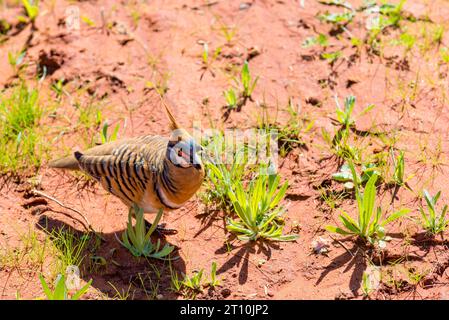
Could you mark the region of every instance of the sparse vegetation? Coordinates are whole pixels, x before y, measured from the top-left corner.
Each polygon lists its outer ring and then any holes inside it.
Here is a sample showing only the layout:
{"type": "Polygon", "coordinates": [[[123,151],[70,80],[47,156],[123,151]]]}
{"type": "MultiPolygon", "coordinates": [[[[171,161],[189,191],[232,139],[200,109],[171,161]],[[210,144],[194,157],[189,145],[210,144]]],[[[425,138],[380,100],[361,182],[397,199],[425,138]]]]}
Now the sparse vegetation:
{"type": "Polygon", "coordinates": [[[8,91],[0,92],[0,132],[3,132],[0,136],[0,173],[17,173],[23,170],[30,168],[36,169],[40,166],[46,146],[42,136],[42,130],[39,128],[40,120],[43,114],[43,110],[39,101],[39,90],[30,88],[24,82],[8,91]]]}
{"type": "Polygon", "coordinates": [[[441,190],[433,197],[429,194],[427,190],[423,190],[424,198],[427,204],[427,214],[423,207],[420,207],[420,209],[422,220],[422,225],[425,230],[430,234],[434,236],[443,232],[444,232],[449,222],[446,218],[446,213],[449,205],[444,205],[439,215],[436,206],[437,202],[441,194],[441,190]]]}
{"type": "Polygon", "coordinates": [[[381,207],[375,207],[376,197],[376,182],[378,178],[378,174],[373,174],[368,181],[362,194],[359,187],[358,178],[353,164],[351,161],[349,164],[353,177],[356,198],[358,210],[358,215],[356,220],[355,220],[343,210],[339,217],[344,227],[344,228],[333,226],[326,226],[326,230],[343,235],[353,235],[357,236],[368,243],[373,245],[377,245],[381,248],[385,248],[386,246],[387,237],[385,227],[390,223],[400,218],[409,212],[408,208],[400,210],[383,219],[383,215],[381,207]]]}
{"type": "Polygon", "coordinates": [[[248,187],[244,188],[243,183],[239,180],[233,189],[228,190],[228,195],[233,205],[235,211],[239,219],[228,219],[227,226],[228,230],[237,234],[240,240],[251,241],[262,239],[277,241],[291,241],[296,239],[298,235],[282,235],[284,222],[281,217],[287,210],[279,205],[284,196],[288,186],[288,182],[285,182],[278,191],[280,180],[279,175],[269,175],[261,173],[249,183],[248,187]]]}

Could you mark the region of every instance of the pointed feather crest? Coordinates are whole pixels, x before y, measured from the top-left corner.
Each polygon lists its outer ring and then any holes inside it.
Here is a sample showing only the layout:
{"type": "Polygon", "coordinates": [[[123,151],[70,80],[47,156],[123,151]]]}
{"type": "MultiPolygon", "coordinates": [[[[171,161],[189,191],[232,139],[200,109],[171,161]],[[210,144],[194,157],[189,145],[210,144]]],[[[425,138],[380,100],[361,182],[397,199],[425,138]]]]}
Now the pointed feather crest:
{"type": "Polygon", "coordinates": [[[180,129],[181,127],[177,122],[171,110],[165,102],[161,95],[159,95],[161,102],[164,106],[166,113],[170,123],[169,126],[172,131],[175,130],[180,129]]]}

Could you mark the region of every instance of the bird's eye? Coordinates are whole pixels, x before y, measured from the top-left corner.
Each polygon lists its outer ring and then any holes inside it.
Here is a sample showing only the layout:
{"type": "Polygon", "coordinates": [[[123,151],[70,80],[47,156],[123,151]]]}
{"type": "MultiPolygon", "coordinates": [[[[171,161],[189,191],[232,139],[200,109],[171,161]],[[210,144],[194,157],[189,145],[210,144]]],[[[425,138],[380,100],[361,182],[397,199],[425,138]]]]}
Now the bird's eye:
{"type": "Polygon", "coordinates": [[[182,157],[182,149],[178,149],[178,156],[181,157],[182,157]]]}

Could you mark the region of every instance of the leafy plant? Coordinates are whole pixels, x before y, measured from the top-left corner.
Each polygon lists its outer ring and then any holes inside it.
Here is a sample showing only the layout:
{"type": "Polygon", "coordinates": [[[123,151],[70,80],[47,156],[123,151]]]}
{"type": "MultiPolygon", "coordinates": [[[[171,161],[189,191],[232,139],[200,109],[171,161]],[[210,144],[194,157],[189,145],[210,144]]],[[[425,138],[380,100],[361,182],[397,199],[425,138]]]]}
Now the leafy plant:
{"type": "Polygon", "coordinates": [[[212,62],[217,59],[221,52],[221,47],[217,47],[214,51],[212,56],[209,55],[209,48],[207,43],[204,43],[203,46],[203,50],[202,57],[203,67],[207,69],[208,68],[209,68],[212,62]]]}
{"type": "Polygon", "coordinates": [[[19,51],[19,52],[12,53],[14,52],[8,52],[8,61],[12,68],[14,73],[19,73],[25,66],[23,63],[24,58],[26,55],[26,51],[19,51]]]}
{"type": "Polygon", "coordinates": [[[213,288],[214,288],[220,285],[220,281],[217,279],[216,272],[217,266],[216,262],[212,262],[210,278],[210,280],[208,283],[209,286],[213,288]]]}
{"type": "Polygon", "coordinates": [[[432,235],[436,235],[440,233],[444,232],[449,222],[446,218],[446,213],[449,205],[445,205],[439,215],[437,215],[436,205],[439,198],[441,194],[441,190],[433,197],[429,194],[427,190],[424,190],[424,197],[426,201],[428,209],[428,214],[425,213],[424,209],[420,206],[421,217],[422,215],[422,224],[425,230],[432,235]]]}
{"type": "Polygon", "coordinates": [[[406,184],[406,181],[404,177],[405,173],[405,167],[404,152],[400,151],[398,156],[395,159],[394,154],[392,148],[390,152],[394,170],[393,175],[393,182],[397,185],[401,186],[406,184]]]}
{"type": "Polygon", "coordinates": [[[441,48],[439,52],[441,60],[445,63],[449,63],[449,49],[445,47],[441,48]]]}
{"type": "Polygon", "coordinates": [[[328,37],[325,35],[320,33],[318,36],[314,37],[309,37],[305,39],[302,45],[303,48],[307,48],[313,46],[318,45],[322,47],[327,47],[328,45],[328,37]]]}
{"type": "Polygon", "coordinates": [[[150,237],[156,228],[163,214],[163,210],[160,209],[155,219],[148,232],[145,232],[145,226],[144,213],[142,209],[135,205],[129,209],[127,229],[122,235],[122,241],[118,241],[134,255],[134,256],[139,257],[141,256],[154,258],[158,259],[162,259],[169,255],[174,249],[174,247],[167,244],[160,250],[160,240],[159,238],[156,245],[153,244],[150,237]],[[134,227],[131,220],[133,215],[135,216],[136,223],[134,227]]]}
{"type": "Polygon", "coordinates": [[[344,25],[342,26],[349,24],[354,19],[355,15],[356,14],[352,11],[344,11],[346,12],[338,13],[331,13],[327,12],[318,16],[318,19],[324,22],[325,22],[337,25],[344,25]]]}
{"type": "MultiPolygon", "coordinates": [[[[355,105],[356,98],[353,96],[349,96],[345,98],[344,104],[344,108],[341,108],[340,104],[337,98],[335,98],[337,109],[336,107],[337,120],[340,124],[346,127],[349,127],[354,126],[356,120],[357,119],[352,117],[353,110],[355,105]]],[[[359,117],[363,115],[368,112],[374,108],[374,105],[371,104],[366,107],[358,116],[359,117]]]]}
{"type": "Polygon", "coordinates": [[[377,169],[375,164],[370,163],[366,165],[364,163],[362,166],[362,174],[360,175],[356,173],[357,177],[357,181],[355,182],[349,163],[344,163],[338,172],[333,174],[332,177],[335,181],[346,183],[344,185],[346,189],[352,189],[357,182],[360,185],[366,183],[373,174],[380,174],[377,169]]]}
{"type": "Polygon", "coordinates": [[[203,283],[203,278],[202,280],[204,270],[202,269],[193,274],[192,276],[185,275],[184,279],[182,283],[183,286],[196,292],[200,292],[202,291],[203,283]]]}
{"type": "Polygon", "coordinates": [[[230,44],[236,35],[237,34],[237,30],[236,27],[233,27],[222,24],[220,28],[221,33],[225,39],[228,44],[230,44]]]}
{"type": "Polygon", "coordinates": [[[238,99],[238,98],[233,88],[231,88],[223,92],[226,102],[228,108],[233,109],[237,107],[238,99]]]}
{"type": "Polygon", "coordinates": [[[109,124],[106,122],[105,122],[102,129],[101,134],[101,140],[102,144],[104,144],[108,142],[115,141],[117,138],[118,132],[120,127],[120,123],[115,126],[113,131],[111,135],[109,136],[108,137],[108,132],[109,124]]]}
{"type": "Polygon", "coordinates": [[[282,235],[283,225],[279,218],[287,211],[284,208],[279,206],[279,202],[284,198],[288,185],[286,181],[278,191],[280,179],[279,175],[271,175],[259,174],[256,178],[251,181],[245,191],[241,181],[238,181],[234,187],[228,191],[228,195],[239,218],[238,220],[231,219],[227,219],[227,229],[232,232],[238,234],[238,239],[248,241],[253,241],[259,238],[276,241],[291,241],[296,239],[298,235],[282,235]]]}
{"type": "Polygon", "coordinates": [[[256,77],[253,81],[249,68],[248,63],[246,60],[241,71],[241,78],[242,92],[242,96],[245,98],[250,98],[254,90],[256,85],[259,78],[260,77],[256,77]]]}
{"type": "Polygon", "coordinates": [[[48,300],[77,300],[83,296],[86,293],[92,282],[92,279],[84,286],[72,295],[69,298],[69,291],[66,284],[66,279],[64,275],[58,274],[56,281],[55,288],[52,292],[42,275],[38,275],[43,288],[45,294],[48,300]]]}
{"type": "Polygon", "coordinates": [[[341,57],[342,53],[341,51],[337,51],[335,52],[325,52],[321,54],[321,57],[326,60],[331,64],[335,63],[335,61],[341,57]]]}
{"type": "Polygon", "coordinates": [[[67,92],[64,89],[64,84],[65,80],[66,79],[62,78],[57,81],[53,83],[52,82],[51,89],[54,93],[55,92],[57,99],[60,100],[63,94],[67,92]]]}
{"type": "MultiPolygon", "coordinates": [[[[360,190],[359,183],[354,183],[356,200],[357,200],[358,212],[358,216],[357,221],[350,217],[346,212],[342,211],[342,213],[339,217],[343,224],[343,228],[332,226],[326,226],[327,231],[344,235],[354,235],[373,245],[377,244],[380,248],[384,248],[388,239],[386,236],[385,226],[408,213],[409,209],[402,209],[392,214],[387,218],[382,220],[382,210],[379,206],[375,211],[376,189],[375,184],[379,175],[373,174],[368,181],[363,194],[360,190]]],[[[354,182],[358,181],[357,174],[351,160],[349,164],[353,177],[354,182]]]]}
{"type": "Polygon", "coordinates": [[[27,15],[31,22],[34,22],[38,16],[39,14],[39,8],[38,3],[40,3],[36,0],[22,0],[22,4],[24,8],[27,15]]]}

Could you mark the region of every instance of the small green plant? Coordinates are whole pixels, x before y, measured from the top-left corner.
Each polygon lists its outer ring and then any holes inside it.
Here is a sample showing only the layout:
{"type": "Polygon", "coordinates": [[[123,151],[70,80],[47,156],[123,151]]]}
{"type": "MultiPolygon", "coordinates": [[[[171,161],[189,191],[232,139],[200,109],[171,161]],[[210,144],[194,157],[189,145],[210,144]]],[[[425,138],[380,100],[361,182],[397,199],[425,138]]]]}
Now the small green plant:
{"type": "Polygon", "coordinates": [[[249,66],[247,61],[245,61],[244,65],[241,71],[241,79],[240,79],[242,87],[242,94],[243,98],[250,98],[254,90],[256,85],[259,78],[260,77],[256,77],[253,81],[251,74],[250,73],[249,66]]]}
{"type": "Polygon", "coordinates": [[[227,108],[231,109],[235,109],[237,107],[238,99],[237,95],[234,89],[232,88],[229,89],[223,92],[223,94],[225,98],[227,106],[227,108]]]}
{"type": "Polygon", "coordinates": [[[51,84],[51,90],[55,93],[58,100],[62,100],[61,99],[64,93],[66,93],[64,86],[65,79],[63,78],[51,84]]]}
{"type": "Polygon", "coordinates": [[[39,4],[38,0],[22,0],[22,4],[29,19],[32,23],[34,23],[39,14],[39,4]]]}
{"type": "Polygon", "coordinates": [[[69,290],[66,284],[66,279],[64,275],[59,274],[56,280],[55,289],[52,291],[49,287],[43,276],[39,274],[39,278],[43,288],[43,290],[48,300],[77,300],[81,298],[87,291],[92,283],[92,279],[84,286],[76,292],[73,295],[69,296],[69,290]]]}
{"type": "Polygon", "coordinates": [[[369,296],[373,290],[371,287],[370,283],[369,274],[365,271],[362,276],[362,285],[361,287],[363,296],[366,298],[369,297],[369,296]]]}
{"type": "Polygon", "coordinates": [[[151,240],[151,235],[155,230],[163,214],[163,210],[161,208],[147,233],[145,227],[144,213],[142,209],[135,205],[132,206],[129,211],[127,229],[122,235],[122,241],[118,241],[135,256],[138,257],[142,256],[151,258],[162,259],[169,255],[174,249],[174,247],[167,244],[160,250],[160,238],[155,246],[151,240]],[[132,216],[135,215],[136,224],[133,227],[132,220],[132,216]]]}
{"type": "Polygon", "coordinates": [[[186,288],[187,288],[195,292],[201,292],[204,284],[203,283],[203,274],[204,270],[202,268],[200,271],[194,272],[192,276],[185,275],[183,282],[182,280],[182,285],[186,288]]]}
{"type": "Polygon", "coordinates": [[[344,235],[356,235],[364,241],[373,245],[377,244],[380,248],[384,248],[388,239],[386,235],[385,226],[403,216],[410,211],[407,209],[402,209],[392,214],[382,221],[382,210],[379,206],[375,211],[376,191],[376,186],[375,186],[378,176],[377,174],[373,174],[368,181],[363,193],[360,191],[357,174],[354,167],[354,164],[350,160],[349,165],[352,172],[358,209],[358,216],[357,221],[350,217],[346,212],[342,211],[342,213],[339,217],[344,227],[342,228],[334,226],[326,226],[327,231],[344,235]]]}
{"type": "Polygon", "coordinates": [[[12,53],[14,52],[8,52],[8,61],[13,70],[14,73],[17,74],[25,68],[25,64],[23,64],[23,61],[26,55],[26,51],[19,51],[19,52],[12,53]]]}
{"type": "Polygon", "coordinates": [[[337,61],[342,55],[342,52],[340,51],[337,51],[333,52],[325,52],[321,54],[321,58],[327,60],[330,64],[334,64],[336,60],[337,61]]]}
{"type": "Polygon", "coordinates": [[[328,41],[328,37],[325,35],[320,33],[318,36],[314,37],[309,37],[305,39],[302,45],[303,48],[308,48],[313,46],[318,45],[324,48],[328,46],[329,45],[328,41]]]}
{"type": "Polygon", "coordinates": [[[212,56],[209,55],[209,48],[207,43],[204,43],[203,45],[203,49],[202,58],[203,68],[207,69],[210,68],[211,64],[217,59],[221,52],[221,47],[217,47],[214,51],[212,56]]]}
{"type": "Polygon", "coordinates": [[[394,172],[393,173],[393,181],[396,185],[400,186],[405,185],[406,181],[404,177],[405,173],[405,165],[404,152],[400,151],[398,156],[395,159],[394,154],[392,149],[390,149],[391,158],[393,163],[394,172]]]}
{"type": "Polygon", "coordinates": [[[362,165],[362,175],[357,174],[357,181],[355,182],[349,163],[344,163],[338,172],[332,175],[333,180],[340,182],[343,182],[346,189],[350,189],[354,188],[354,184],[357,183],[360,185],[366,183],[373,174],[381,175],[377,169],[376,165],[371,163],[362,165]]]}
{"type": "Polygon", "coordinates": [[[344,11],[346,12],[338,13],[331,13],[327,12],[318,16],[318,19],[324,22],[329,23],[340,26],[344,26],[348,24],[353,20],[355,16],[355,12],[351,11],[344,11]]]}
{"type": "Polygon", "coordinates": [[[259,174],[256,178],[252,180],[247,188],[244,188],[242,182],[238,181],[234,187],[228,191],[228,195],[239,218],[238,220],[227,218],[227,229],[237,234],[238,239],[246,241],[253,241],[260,238],[275,241],[291,241],[296,239],[298,235],[282,235],[283,223],[280,219],[286,210],[282,207],[278,205],[285,195],[288,185],[286,181],[278,191],[280,179],[279,175],[273,175],[259,174]]]}
{"type": "MultiPolygon", "coordinates": [[[[341,108],[340,104],[337,98],[335,98],[337,109],[336,107],[337,120],[342,126],[346,127],[350,127],[355,125],[356,118],[353,118],[352,115],[355,104],[356,98],[353,96],[349,96],[345,98],[344,104],[344,108],[341,108]]],[[[370,104],[356,117],[360,117],[374,108],[374,105],[370,104]]]]}
{"type": "Polygon", "coordinates": [[[441,47],[439,51],[440,57],[443,62],[447,64],[449,63],[449,49],[445,47],[441,47]]]}
{"type": "Polygon", "coordinates": [[[220,27],[221,34],[222,34],[228,44],[230,44],[233,40],[237,33],[237,31],[236,27],[230,26],[229,26],[222,24],[220,27]]]}
{"type": "Polygon", "coordinates": [[[209,286],[213,288],[214,288],[220,285],[220,281],[217,279],[216,272],[217,266],[216,262],[212,262],[210,278],[210,280],[208,283],[209,286]]]}
{"type": "Polygon", "coordinates": [[[115,126],[113,131],[111,135],[109,136],[108,137],[108,132],[109,124],[106,122],[105,122],[102,129],[101,134],[101,140],[102,144],[106,144],[104,143],[115,141],[117,138],[118,132],[120,127],[120,123],[115,126]]]}
{"type": "Polygon", "coordinates": [[[423,190],[424,196],[428,209],[427,215],[421,206],[420,209],[422,220],[422,225],[427,232],[432,235],[436,235],[440,233],[444,232],[449,222],[446,218],[446,213],[449,205],[445,205],[439,215],[437,213],[436,205],[439,198],[441,194],[441,190],[433,197],[429,194],[427,190],[423,190]]]}

